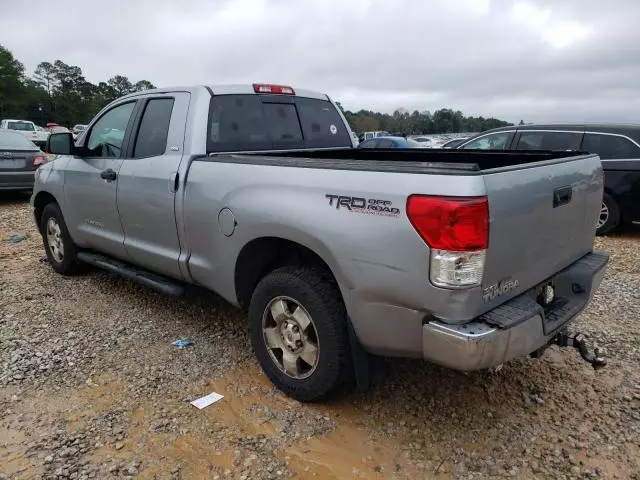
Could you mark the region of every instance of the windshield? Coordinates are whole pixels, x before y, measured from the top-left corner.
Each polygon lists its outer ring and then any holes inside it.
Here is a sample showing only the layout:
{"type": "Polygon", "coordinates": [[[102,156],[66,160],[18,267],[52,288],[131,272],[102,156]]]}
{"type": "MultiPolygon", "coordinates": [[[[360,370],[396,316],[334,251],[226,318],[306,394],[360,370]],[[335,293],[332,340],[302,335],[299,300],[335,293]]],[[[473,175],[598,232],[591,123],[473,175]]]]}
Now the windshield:
{"type": "Polygon", "coordinates": [[[33,124],[29,122],[17,121],[12,121],[8,122],[7,128],[11,130],[26,131],[34,131],[35,129],[33,124]]]}
{"type": "Polygon", "coordinates": [[[28,150],[37,150],[37,147],[30,141],[26,139],[23,135],[9,131],[4,131],[0,130],[0,149],[4,149],[9,150],[13,149],[28,150]]]}

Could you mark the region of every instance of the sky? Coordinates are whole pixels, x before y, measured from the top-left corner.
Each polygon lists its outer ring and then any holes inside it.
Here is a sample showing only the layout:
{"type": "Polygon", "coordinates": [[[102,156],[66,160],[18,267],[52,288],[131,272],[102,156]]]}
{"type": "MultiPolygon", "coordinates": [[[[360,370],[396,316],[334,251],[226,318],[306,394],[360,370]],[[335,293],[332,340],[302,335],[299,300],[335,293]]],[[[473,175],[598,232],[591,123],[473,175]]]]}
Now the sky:
{"type": "Polygon", "coordinates": [[[263,0],[111,0],[103,2],[68,0],[32,0],[28,3],[0,0],[0,40],[32,73],[39,62],[60,60],[81,67],[87,80],[96,83],[121,73],[133,81],[146,79],[158,86],[265,82],[323,91],[351,110],[368,109],[390,113],[400,107],[419,111],[451,108],[467,115],[492,116],[514,122],[584,122],[608,121],[640,123],[640,1],[634,0],[263,0]]]}

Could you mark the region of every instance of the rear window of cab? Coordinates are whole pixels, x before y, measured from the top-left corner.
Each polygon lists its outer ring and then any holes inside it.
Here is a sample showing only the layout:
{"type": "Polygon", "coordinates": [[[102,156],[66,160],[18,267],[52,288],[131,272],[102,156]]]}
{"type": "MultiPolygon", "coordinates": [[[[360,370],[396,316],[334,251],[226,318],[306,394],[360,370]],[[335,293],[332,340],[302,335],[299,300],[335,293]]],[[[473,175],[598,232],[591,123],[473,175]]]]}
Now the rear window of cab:
{"type": "Polygon", "coordinates": [[[329,101],[302,97],[279,95],[247,95],[220,95],[212,97],[210,105],[207,145],[207,153],[222,152],[321,148],[352,147],[350,135],[335,107],[329,101]]]}

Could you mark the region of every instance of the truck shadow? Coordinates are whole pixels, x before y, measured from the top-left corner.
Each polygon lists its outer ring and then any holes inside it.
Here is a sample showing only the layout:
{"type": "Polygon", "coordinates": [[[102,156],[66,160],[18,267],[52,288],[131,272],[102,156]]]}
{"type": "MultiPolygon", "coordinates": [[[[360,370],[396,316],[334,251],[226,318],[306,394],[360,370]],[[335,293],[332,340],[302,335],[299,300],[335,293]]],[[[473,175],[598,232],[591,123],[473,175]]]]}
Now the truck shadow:
{"type": "Polygon", "coordinates": [[[25,192],[3,191],[0,190],[0,205],[15,205],[19,204],[28,203],[30,198],[31,192],[25,192]]]}
{"type": "Polygon", "coordinates": [[[612,233],[607,235],[607,237],[614,238],[620,238],[635,239],[640,238],[640,224],[625,223],[620,226],[616,231],[612,233]]]}

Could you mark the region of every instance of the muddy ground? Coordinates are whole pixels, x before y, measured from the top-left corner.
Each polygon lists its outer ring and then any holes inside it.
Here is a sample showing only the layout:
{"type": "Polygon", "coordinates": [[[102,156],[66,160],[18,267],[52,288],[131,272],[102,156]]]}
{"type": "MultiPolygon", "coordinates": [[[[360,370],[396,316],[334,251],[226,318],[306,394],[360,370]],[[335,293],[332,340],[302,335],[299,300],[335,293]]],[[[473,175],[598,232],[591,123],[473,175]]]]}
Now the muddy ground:
{"type": "Polygon", "coordinates": [[[365,393],[346,392],[322,404],[305,405],[287,398],[273,388],[254,360],[248,339],[245,313],[234,309],[212,294],[194,288],[182,299],[165,298],[141,286],[96,270],[69,279],[58,275],[48,266],[24,196],[0,195],[0,479],[67,478],[140,478],[144,479],[229,478],[257,479],[266,478],[335,479],[354,478],[640,478],[640,230],[626,229],[623,233],[598,240],[598,246],[610,252],[612,259],[605,281],[577,326],[608,352],[609,366],[596,372],[573,351],[551,348],[541,360],[523,359],[507,364],[496,375],[457,373],[418,361],[390,360],[388,373],[381,385],[365,393]],[[225,398],[201,411],[188,402],[215,390],[225,398]],[[170,344],[178,338],[191,338],[195,345],[181,351],[170,344]],[[15,245],[7,240],[13,233],[27,236],[15,245]]]}

